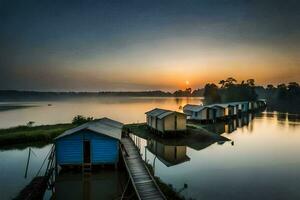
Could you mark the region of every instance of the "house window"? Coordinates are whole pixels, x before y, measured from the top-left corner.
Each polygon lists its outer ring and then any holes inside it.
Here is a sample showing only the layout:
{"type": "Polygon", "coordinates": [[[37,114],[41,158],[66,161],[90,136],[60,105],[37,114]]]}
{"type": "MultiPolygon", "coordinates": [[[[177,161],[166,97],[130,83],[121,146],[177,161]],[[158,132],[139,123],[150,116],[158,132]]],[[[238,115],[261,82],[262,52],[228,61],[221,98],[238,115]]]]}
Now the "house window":
{"type": "Polygon", "coordinates": [[[198,117],[198,112],[195,112],[195,117],[198,117]]]}

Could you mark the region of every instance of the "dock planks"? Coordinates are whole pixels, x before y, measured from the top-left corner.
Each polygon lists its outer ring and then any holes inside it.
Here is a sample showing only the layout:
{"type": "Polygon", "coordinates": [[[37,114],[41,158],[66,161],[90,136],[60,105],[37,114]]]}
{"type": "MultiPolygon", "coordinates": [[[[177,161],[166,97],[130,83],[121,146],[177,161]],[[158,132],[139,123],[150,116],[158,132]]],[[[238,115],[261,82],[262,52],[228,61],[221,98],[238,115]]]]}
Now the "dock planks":
{"type": "Polygon", "coordinates": [[[43,199],[43,197],[47,187],[47,178],[43,176],[37,176],[39,177],[35,177],[22,191],[21,190],[17,197],[14,198],[14,200],[38,200],[43,199]]]}
{"type": "Polygon", "coordinates": [[[146,167],[144,162],[137,148],[134,143],[130,137],[126,137],[121,139],[121,142],[126,151],[127,155],[123,152],[123,156],[125,164],[127,169],[133,185],[139,199],[142,200],[154,200],[152,199],[159,200],[164,200],[166,199],[156,183],[153,177],[149,171],[146,167]]]}

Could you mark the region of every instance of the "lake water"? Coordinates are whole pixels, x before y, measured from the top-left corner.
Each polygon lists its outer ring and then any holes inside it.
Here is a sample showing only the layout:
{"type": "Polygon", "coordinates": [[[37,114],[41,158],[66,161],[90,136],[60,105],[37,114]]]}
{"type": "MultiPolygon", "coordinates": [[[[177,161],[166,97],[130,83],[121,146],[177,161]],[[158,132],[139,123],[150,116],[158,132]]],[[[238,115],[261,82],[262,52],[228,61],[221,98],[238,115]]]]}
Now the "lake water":
{"type": "Polygon", "coordinates": [[[267,113],[263,113],[256,116],[248,116],[244,118],[228,124],[222,123],[214,127],[218,132],[232,140],[235,143],[228,142],[221,144],[201,144],[200,140],[198,145],[173,146],[167,142],[164,143],[153,140],[145,140],[137,137],[136,141],[140,145],[144,158],[155,168],[155,175],[160,177],[163,181],[170,184],[186,198],[199,199],[250,199],[300,199],[300,120],[287,114],[267,113]],[[184,184],[188,187],[184,190],[184,184]]]}
{"type": "MultiPolygon", "coordinates": [[[[201,199],[300,199],[300,119],[292,115],[275,113],[263,113],[256,116],[249,115],[227,124],[223,123],[207,128],[231,139],[235,143],[227,142],[223,144],[199,142],[193,145],[189,144],[178,146],[161,141],[138,139],[143,157],[155,168],[155,175],[160,177],[165,182],[172,185],[182,195],[188,198],[201,199]]],[[[48,124],[68,122],[77,114],[96,117],[108,116],[126,123],[135,122],[144,122],[144,112],[155,107],[159,107],[178,110],[187,103],[198,103],[202,100],[198,98],[124,98],[108,98],[43,102],[26,102],[30,104],[39,106],[34,107],[0,112],[0,127],[8,127],[26,123],[33,120],[38,124],[48,124]],[[53,106],[48,106],[49,102],[53,106]]],[[[28,149],[0,150],[0,189],[1,199],[10,199],[35,175],[50,147],[48,145],[40,148],[31,148],[36,155],[32,154],[27,179],[24,178],[28,149]]],[[[115,173],[104,173],[94,176],[93,182],[96,188],[107,190],[103,181],[110,180],[111,191],[120,192],[115,173]]],[[[76,175],[71,176],[67,175],[60,180],[60,188],[69,188],[70,183],[80,187],[85,181],[76,175]]],[[[95,189],[90,189],[91,197],[99,198],[95,189]]]]}
{"type": "MultiPolygon", "coordinates": [[[[71,122],[72,118],[77,115],[91,116],[97,118],[107,116],[125,123],[143,122],[145,118],[145,112],[155,107],[160,107],[168,109],[178,110],[187,103],[201,103],[201,98],[157,98],[145,97],[141,98],[135,97],[123,97],[109,98],[103,97],[101,98],[81,98],[56,101],[15,102],[1,102],[0,105],[16,105],[33,106],[31,107],[5,110],[0,112],[0,128],[6,128],[26,124],[30,121],[34,121],[35,125],[46,124],[67,123],[71,122]]],[[[0,148],[0,199],[10,199],[16,195],[26,184],[28,184],[35,175],[42,164],[44,158],[50,150],[50,145],[42,147],[33,147],[28,170],[27,178],[24,177],[29,148],[12,147],[13,150],[5,150],[0,148]]],[[[92,177],[98,177],[98,181],[91,180],[91,187],[103,184],[101,180],[105,179],[116,180],[114,173],[102,172],[92,177]]],[[[66,175],[59,182],[59,187],[67,188],[68,179],[71,177],[66,175]]],[[[74,175],[74,187],[86,182],[86,179],[79,179],[78,175],[74,175]]],[[[111,181],[115,186],[113,191],[119,191],[120,189],[117,181],[111,181]]],[[[77,194],[78,200],[84,193],[84,191],[78,190],[73,190],[78,192],[77,194]]],[[[98,192],[90,197],[99,197],[98,192]]],[[[112,195],[108,193],[106,196],[112,195]]]]}
{"type": "Polygon", "coordinates": [[[201,102],[201,98],[175,98],[169,97],[165,98],[141,97],[103,97],[99,98],[80,98],[57,101],[14,102],[4,102],[0,103],[0,106],[6,104],[15,104],[29,106],[33,106],[20,109],[8,110],[0,112],[0,128],[5,128],[20,125],[24,125],[31,121],[35,122],[35,125],[44,124],[69,123],[75,115],[79,115],[90,116],[96,118],[98,118],[106,116],[125,123],[141,122],[145,121],[145,112],[156,107],[166,108],[167,109],[178,110],[188,103],[198,104],[201,102]]]}

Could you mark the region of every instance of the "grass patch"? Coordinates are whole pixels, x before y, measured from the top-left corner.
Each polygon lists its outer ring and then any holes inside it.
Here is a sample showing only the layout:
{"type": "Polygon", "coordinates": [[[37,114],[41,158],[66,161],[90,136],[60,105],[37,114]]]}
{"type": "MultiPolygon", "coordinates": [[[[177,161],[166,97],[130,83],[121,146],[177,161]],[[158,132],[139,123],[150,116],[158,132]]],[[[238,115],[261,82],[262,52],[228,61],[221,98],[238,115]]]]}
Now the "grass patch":
{"type": "MultiPolygon", "coordinates": [[[[206,129],[205,125],[197,124],[187,124],[187,128],[186,132],[180,132],[173,135],[172,133],[164,136],[169,139],[175,138],[177,139],[181,139],[189,137],[194,137],[201,138],[209,140],[213,140],[220,141],[218,140],[228,141],[228,139],[207,129],[206,129]]],[[[158,134],[153,133],[146,123],[137,123],[133,124],[128,124],[124,125],[123,129],[145,139],[155,137],[159,137],[158,134]]]]}
{"type": "Polygon", "coordinates": [[[172,135],[172,136],[165,135],[165,137],[163,137],[155,133],[148,128],[147,124],[143,123],[139,123],[141,124],[128,124],[124,126],[124,130],[144,139],[148,140],[149,139],[153,139],[160,142],[160,143],[168,145],[183,146],[187,146],[194,149],[199,150],[205,148],[210,145],[216,142],[221,142],[230,141],[229,139],[225,137],[207,130],[200,125],[196,125],[190,124],[187,127],[187,131],[184,133],[176,133],[176,135],[172,135]]]}
{"type": "Polygon", "coordinates": [[[54,125],[44,125],[31,127],[25,126],[21,126],[5,129],[0,129],[0,144],[3,148],[3,146],[7,146],[19,144],[34,143],[41,142],[45,144],[48,143],[52,142],[54,138],[61,134],[65,131],[69,129],[74,127],[74,125],[72,124],[58,124],[54,125]]]}

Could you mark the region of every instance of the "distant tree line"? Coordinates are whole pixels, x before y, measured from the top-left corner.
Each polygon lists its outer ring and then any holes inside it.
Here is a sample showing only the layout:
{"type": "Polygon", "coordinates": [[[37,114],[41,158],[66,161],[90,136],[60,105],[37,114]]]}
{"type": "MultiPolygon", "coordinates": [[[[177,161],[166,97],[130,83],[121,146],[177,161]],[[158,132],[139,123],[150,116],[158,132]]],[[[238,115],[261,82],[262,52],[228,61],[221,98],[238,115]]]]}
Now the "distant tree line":
{"type": "Polygon", "coordinates": [[[184,90],[178,90],[173,93],[173,96],[178,97],[203,97],[204,91],[204,89],[203,88],[199,89],[193,90],[191,88],[187,88],[184,90]]]}
{"type": "Polygon", "coordinates": [[[255,100],[258,98],[263,98],[269,101],[287,101],[287,100],[299,102],[300,98],[299,88],[299,84],[295,82],[291,82],[288,84],[280,84],[276,86],[269,85],[265,88],[261,86],[256,86],[254,78],[239,82],[234,78],[230,77],[219,81],[218,85],[214,83],[207,83],[204,88],[195,89],[187,88],[184,90],[178,90],[172,93],[158,90],[154,91],[122,91],[118,92],[112,91],[104,92],[106,91],[98,92],[51,92],[29,91],[5,90],[0,90],[0,101],[46,100],[70,98],[93,97],[127,96],[140,97],[205,97],[205,101],[208,103],[227,102],[232,101],[238,101],[255,100]]]}
{"type": "Polygon", "coordinates": [[[117,92],[113,91],[89,92],[51,92],[29,91],[7,90],[0,90],[0,101],[22,101],[39,100],[41,101],[54,99],[52,100],[72,98],[96,97],[125,97],[127,96],[134,97],[180,97],[199,96],[197,97],[203,96],[203,89],[199,89],[192,91],[191,87],[185,90],[178,90],[172,93],[158,90],[154,91],[121,91],[117,92]]]}
{"type": "Polygon", "coordinates": [[[268,104],[268,108],[271,110],[275,110],[283,112],[298,113],[299,115],[300,111],[300,87],[298,83],[296,82],[291,82],[287,84],[282,83],[275,86],[270,84],[265,88],[257,88],[257,92],[261,98],[265,98],[267,100],[268,104]]]}
{"type": "Polygon", "coordinates": [[[283,100],[290,100],[294,99],[295,101],[295,98],[299,100],[300,94],[300,87],[298,83],[296,82],[291,82],[288,84],[280,84],[276,87],[271,84],[267,85],[266,90],[266,98],[272,99],[270,98],[275,98],[283,100]]]}
{"type": "Polygon", "coordinates": [[[44,101],[42,100],[60,99],[75,98],[96,97],[126,96],[141,97],[147,96],[148,97],[166,97],[175,96],[171,93],[157,90],[158,91],[139,91],[135,92],[129,91],[123,91],[117,92],[111,91],[105,92],[107,91],[95,92],[50,92],[32,91],[28,91],[8,90],[0,90],[0,101],[10,101],[39,100],[44,101]]]}
{"type": "Polygon", "coordinates": [[[213,83],[209,83],[205,85],[204,90],[205,103],[218,103],[234,101],[247,101],[256,100],[258,97],[255,90],[255,80],[253,79],[249,79],[245,81],[241,81],[240,83],[237,83],[237,79],[230,77],[225,80],[220,80],[219,85],[221,86],[219,87],[213,83]]]}
{"type": "Polygon", "coordinates": [[[205,103],[221,103],[235,101],[248,101],[260,99],[265,99],[267,102],[268,108],[270,111],[275,110],[281,112],[300,113],[300,85],[296,82],[291,82],[287,84],[282,83],[275,86],[270,84],[266,87],[260,86],[255,85],[255,79],[249,79],[238,83],[236,79],[231,77],[224,80],[219,81],[219,86],[213,83],[209,83],[205,85],[203,95],[205,99],[205,103]]]}

